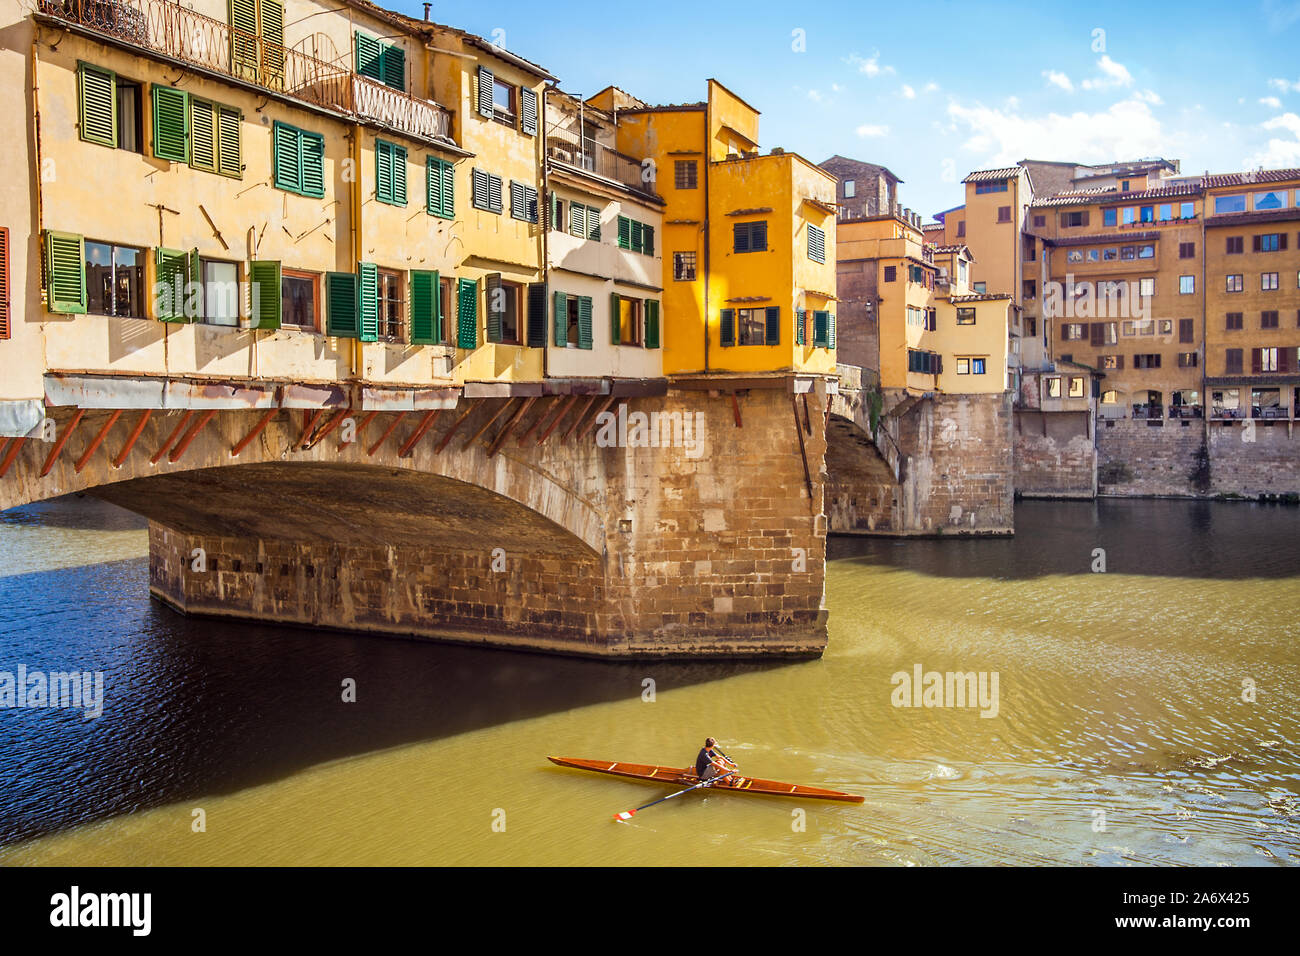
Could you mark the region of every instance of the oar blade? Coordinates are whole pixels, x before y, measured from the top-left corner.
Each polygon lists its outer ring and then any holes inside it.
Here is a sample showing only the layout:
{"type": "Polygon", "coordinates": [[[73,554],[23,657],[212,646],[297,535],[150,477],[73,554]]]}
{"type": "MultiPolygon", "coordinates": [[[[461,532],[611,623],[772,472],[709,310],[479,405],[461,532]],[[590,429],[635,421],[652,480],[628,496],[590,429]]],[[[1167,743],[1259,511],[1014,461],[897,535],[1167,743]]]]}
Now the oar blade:
{"type": "Polygon", "coordinates": [[[626,811],[615,814],[613,818],[616,822],[625,822],[631,819],[637,811],[635,810],[629,810],[631,811],[626,811]]]}

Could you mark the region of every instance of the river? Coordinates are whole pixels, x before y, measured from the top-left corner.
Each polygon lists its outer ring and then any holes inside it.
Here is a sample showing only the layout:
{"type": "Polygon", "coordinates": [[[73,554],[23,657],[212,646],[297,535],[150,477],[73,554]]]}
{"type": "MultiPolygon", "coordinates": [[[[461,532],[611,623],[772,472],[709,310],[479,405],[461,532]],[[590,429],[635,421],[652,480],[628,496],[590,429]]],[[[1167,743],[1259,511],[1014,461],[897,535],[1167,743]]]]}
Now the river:
{"type": "Polygon", "coordinates": [[[103,714],[94,720],[73,709],[0,708],[0,864],[600,864],[633,865],[752,864],[1282,864],[1300,862],[1300,508],[1161,500],[1019,503],[1015,538],[970,540],[833,539],[826,582],[831,644],[821,660],[784,664],[605,663],[347,634],[187,619],[148,599],[147,531],[137,517],[89,499],[64,499],[0,514],[0,671],[103,671],[103,714]],[[864,805],[826,805],[716,793],[673,800],[616,825],[610,816],[668,791],[551,766],[546,754],[686,765],[709,734],[752,775],[861,792],[864,805]],[[893,675],[921,671],[997,674],[996,716],[975,707],[899,707],[893,675]],[[342,700],[346,679],[355,680],[356,702],[342,700]]]}

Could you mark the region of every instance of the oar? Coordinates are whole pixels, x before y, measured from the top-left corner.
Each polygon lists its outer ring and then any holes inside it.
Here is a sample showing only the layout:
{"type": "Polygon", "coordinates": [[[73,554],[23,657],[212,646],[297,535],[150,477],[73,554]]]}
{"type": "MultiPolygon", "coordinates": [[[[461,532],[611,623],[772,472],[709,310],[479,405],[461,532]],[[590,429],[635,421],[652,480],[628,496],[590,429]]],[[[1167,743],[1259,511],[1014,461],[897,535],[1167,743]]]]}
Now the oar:
{"type": "Polygon", "coordinates": [[[738,772],[738,768],[725,774],[703,781],[683,790],[673,793],[631,810],[615,814],[613,820],[623,822],[631,819],[636,813],[652,806],[702,787],[706,787],[722,781],[738,772]]]}

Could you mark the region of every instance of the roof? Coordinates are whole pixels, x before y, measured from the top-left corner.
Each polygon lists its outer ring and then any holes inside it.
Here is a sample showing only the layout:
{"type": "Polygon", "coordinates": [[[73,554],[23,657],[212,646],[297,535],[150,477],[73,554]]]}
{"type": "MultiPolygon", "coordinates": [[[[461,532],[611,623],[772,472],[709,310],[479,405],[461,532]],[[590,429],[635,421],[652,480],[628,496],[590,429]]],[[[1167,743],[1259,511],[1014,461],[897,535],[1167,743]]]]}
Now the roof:
{"type": "Polygon", "coordinates": [[[435,30],[450,32],[463,38],[469,45],[474,46],[545,80],[558,81],[546,69],[483,38],[452,26],[410,16],[383,8],[367,0],[342,0],[345,4],[390,23],[414,35],[423,36],[435,30]]]}
{"type": "Polygon", "coordinates": [[[707,110],[707,103],[700,101],[692,103],[626,108],[620,110],[620,114],[630,114],[666,112],[703,111],[707,110]]]}
{"type": "Polygon", "coordinates": [[[969,293],[949,296],[948,301],[955,303],[1001,300],[1009,300],[1013,298],[1010,294],[1000,293],[969,293]]]}
{"type": "Polygon", "coordinates": [[[1068,191],[1040,199],[1036,199],[1031,203],[1031,207],[1041,207],[1083,204],[1096,201],[1100,201],[1100,197],[1115,191],[1113,187],[1097,187],[1092,189],[1074,190],[1068,191]]]}
{"type": "Polygon", "coordinates": [[[1137,191],[1123,191],[1113,186],[1073,190],[1033,201],[1030,207],[1038,207],[1080,205],[1091,203],[1112,204],[1189,195],[1200,195],[1202,191],[1198,184],[1180,184],[1137,191]]]}
{"type": "Polygon", "coordinates": [[[1207,174],[1202,181],[1206,188],[1213,188],[1252,185],[1290,180],[1295,179],[1300,179],[1300,167],[1274,170],[1260,170],[1220,174],[1207,174]]]}
{"type": "MultiPolygon", "coordinates": [[[[464,33],[464,38],[469,45],[476,47],[497,57],[517,67],[533,74],[545,80],[556,81],[559,80],[539,65],[492,43],[485,39],[472,34],[464,33]]],[[[349,2],[359,2],[359,0],[349,0],[349,2]]]]}
{"type": "Polygon", "coordinates": [[[969,255],[969,247],[965,244],[953,244],[949,245],[943,245],[935,246],[933,250],[935,254],[949,254],[965,252],[969,255]]]}
{"type": "Polygon", "coordinates": [[[997,181],[1018,177],[1023,170],[1020,166],[1009,167],[972,172],[962,181],[963,183],[997,181]]]}
{"type": "Polygon", "coordinates": [[[885,166],[867,162],[836,154],[817,165],[829,169],[832,164],[837,165],[846,164],[857,168],[873,170],[883,174],[897,184],[905,182],[885,166]]]}
{"type": "Polygon", "coordinates": [[[1059,246],[1088,245],[1106,243],[1122,244],[1127,242],[1156,240],[1161,238],[1162,233],[1157,231],[1148,231],[1144,232],[1113,232],[1102,234],[1056,238],[1041,236],[1035,236],[1047,243],[1059,246]]]}
{"type": "Polygon", "coordinates": [[[1261,223],[1290,221],[1300,219],[1300,209],[1294,208],[1289,209],[1267,210],[1230,214],[1211,215],[1206,217],[1206,227],[1210,228],[1222,226],[1243,225],[1261,223]]]}

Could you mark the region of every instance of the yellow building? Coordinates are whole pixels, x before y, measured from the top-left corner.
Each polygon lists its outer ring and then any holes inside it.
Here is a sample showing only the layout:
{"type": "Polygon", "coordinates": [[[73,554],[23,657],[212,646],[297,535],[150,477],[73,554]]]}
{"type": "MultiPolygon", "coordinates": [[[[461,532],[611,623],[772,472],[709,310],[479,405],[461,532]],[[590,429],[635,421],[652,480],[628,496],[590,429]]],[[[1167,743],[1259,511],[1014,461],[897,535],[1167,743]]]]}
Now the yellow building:
{"type": "Polygon", "coordinates": [[[666,203],[663,216],[663,361],[665,374],[788,372],[834,373],[835,363],[835,263],[835,178],[802,157],[776,148],[765,155],[758,151],[758,112],[715,80],[709,81],[706,101],[678,106],[650,106],[611,86],[590,99],[589,105],[618,113],[618,147],[621,152],[650,160],[656,175],[656,188],[666,203]]]}

